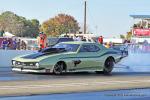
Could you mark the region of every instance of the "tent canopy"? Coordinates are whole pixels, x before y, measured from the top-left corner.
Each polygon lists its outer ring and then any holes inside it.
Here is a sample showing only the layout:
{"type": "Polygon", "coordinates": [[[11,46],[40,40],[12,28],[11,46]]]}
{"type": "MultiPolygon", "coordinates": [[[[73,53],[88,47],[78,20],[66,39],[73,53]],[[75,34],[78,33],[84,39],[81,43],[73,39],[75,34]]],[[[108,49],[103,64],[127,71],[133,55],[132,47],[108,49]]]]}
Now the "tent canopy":
{"type": "Polygon", "coordinates": [[[16,36],[11,33],[7,32],[6,32],[2,35],[5,37],[13,37],[16,36]]]}

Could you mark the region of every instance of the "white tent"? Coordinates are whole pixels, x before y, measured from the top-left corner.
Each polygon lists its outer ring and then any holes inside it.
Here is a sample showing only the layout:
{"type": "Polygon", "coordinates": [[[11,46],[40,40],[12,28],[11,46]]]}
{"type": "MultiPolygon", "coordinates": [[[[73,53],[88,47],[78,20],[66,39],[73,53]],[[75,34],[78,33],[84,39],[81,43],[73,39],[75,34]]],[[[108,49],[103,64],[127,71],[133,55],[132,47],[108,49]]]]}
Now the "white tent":
{"type": "Polygon", "coordinates": [[[2,35],[5,37],[11,37],[9,38],[16,36],[8,32],[6,32],[2,35]]]}

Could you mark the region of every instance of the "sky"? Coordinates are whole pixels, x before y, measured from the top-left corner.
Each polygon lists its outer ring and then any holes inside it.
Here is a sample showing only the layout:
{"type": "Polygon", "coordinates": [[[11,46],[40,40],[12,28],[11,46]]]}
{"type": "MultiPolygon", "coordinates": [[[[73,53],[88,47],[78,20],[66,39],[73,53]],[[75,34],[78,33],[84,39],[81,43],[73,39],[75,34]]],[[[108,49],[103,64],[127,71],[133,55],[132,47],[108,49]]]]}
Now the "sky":
{"type": "MultiPolygon", "coordinates": [[[[86,0],[87,2],[87,23],[88,31],[98,35],[102,35],[105,37],[115,37],[121,35],[119,34],[124,34],[128,31],[130,31],[132,24],[133,26],[134,20],[128,15],[150,15],[150,0],[86,0]]],[[[5,11],[11,11],[15,13],[20,16],[26,17],[28,19],[37,19],[42,23],[50,18],[52,18],[57,15],[57,14],[62,13],[68,14],[72,16],[77,20],[80,25],[80,27],[83,27],[84,19],[84,0],[0,0],[0,13],[1,13],[5,11]]]]}

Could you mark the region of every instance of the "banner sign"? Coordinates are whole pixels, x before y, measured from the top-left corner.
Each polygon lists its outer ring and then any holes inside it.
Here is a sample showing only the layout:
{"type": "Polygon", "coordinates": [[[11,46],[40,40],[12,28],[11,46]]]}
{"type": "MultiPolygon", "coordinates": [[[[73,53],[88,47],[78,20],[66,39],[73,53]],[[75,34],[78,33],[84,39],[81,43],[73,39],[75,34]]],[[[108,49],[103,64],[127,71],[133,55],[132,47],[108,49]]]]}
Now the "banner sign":
{"type": "Polygon", "coordinates": [[[133,29],[133,34],[136,36],[150,36],[150,29],[133,29]]]}

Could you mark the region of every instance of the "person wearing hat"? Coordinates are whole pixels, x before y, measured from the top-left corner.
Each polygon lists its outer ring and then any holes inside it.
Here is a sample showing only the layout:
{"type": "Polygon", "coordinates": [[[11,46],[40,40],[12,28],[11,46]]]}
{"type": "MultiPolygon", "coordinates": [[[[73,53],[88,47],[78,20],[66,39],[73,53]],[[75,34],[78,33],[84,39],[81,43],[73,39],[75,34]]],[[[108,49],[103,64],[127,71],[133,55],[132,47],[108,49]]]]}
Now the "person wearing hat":
{"type": "Polygon", "coordinates": [[[46,33],[45,35],[43,32],[40,32],[38,37],[37,37],[39,48],[42,49],[46,47],[47,39],[46,33]]]}

